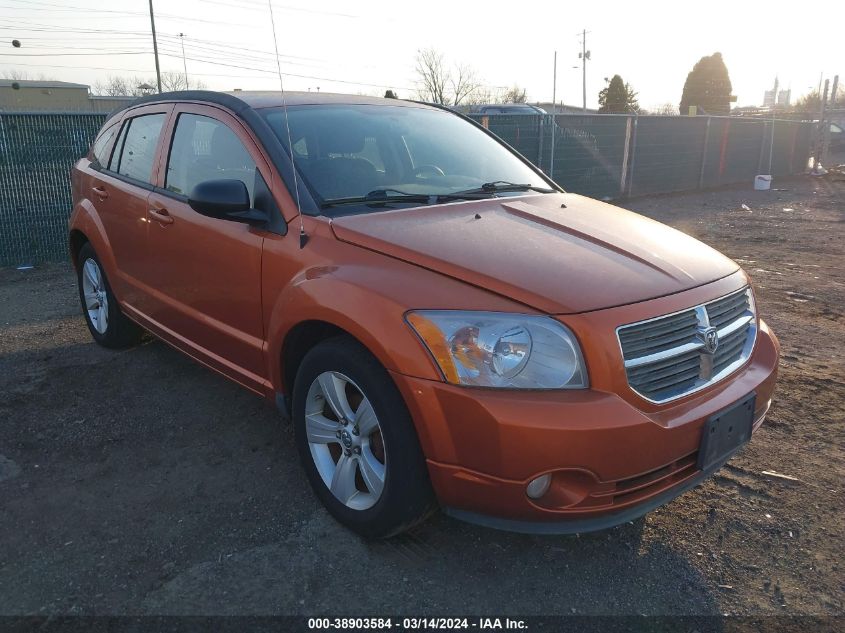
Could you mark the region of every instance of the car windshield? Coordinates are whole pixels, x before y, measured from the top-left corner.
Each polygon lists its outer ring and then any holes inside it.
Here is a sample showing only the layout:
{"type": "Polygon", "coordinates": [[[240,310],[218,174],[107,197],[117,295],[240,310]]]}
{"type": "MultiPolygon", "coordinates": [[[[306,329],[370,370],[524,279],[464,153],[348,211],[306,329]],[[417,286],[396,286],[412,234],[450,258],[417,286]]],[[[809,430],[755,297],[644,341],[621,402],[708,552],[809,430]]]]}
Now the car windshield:
{"type": "MultiPolygon", "coordinates": [[[[522,194],[533,189],[549,191],[549,183],[532,168],[483,131],[452,113],[425,107],[381,105],[309,105],[288,107],[290,133],[296,166],[303,180],[326,213],[377,211],[389,207],[428,204],[450,199],[522,194]]],[[[283,108],[273,108],[261,111],[288,153],[288,140],[283,108]]]]}

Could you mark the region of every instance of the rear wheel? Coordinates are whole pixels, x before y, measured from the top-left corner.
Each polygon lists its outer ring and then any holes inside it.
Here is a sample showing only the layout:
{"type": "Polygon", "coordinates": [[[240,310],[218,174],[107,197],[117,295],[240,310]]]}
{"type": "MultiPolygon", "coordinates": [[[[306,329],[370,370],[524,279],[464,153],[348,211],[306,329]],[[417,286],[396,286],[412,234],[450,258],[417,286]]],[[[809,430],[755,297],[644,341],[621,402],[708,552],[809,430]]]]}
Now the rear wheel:
{"type": "Polygon", "coordinates": [[[142,330],[122,313],[109,284],[102,266],[91,244],[86,242],[80,250],[77,259],[78,265],[77,270],[79,293],[83,311],[91,335],[98,344],[110,348],[123,348],[136,344],[140,339],[142,330]]]}
{"type": "Polygon", "coordinates": [[[367,350],[351,338],[339,337],[321,343],[308,352],[298,371],[294,387],[293,410],[297,447],[308,478],[318,497],[337,520],[364,536],[384,538],[406,530],[425,518],[435,505],[424,460],[412,421],[401,395],[387,372],[367,350]]]}

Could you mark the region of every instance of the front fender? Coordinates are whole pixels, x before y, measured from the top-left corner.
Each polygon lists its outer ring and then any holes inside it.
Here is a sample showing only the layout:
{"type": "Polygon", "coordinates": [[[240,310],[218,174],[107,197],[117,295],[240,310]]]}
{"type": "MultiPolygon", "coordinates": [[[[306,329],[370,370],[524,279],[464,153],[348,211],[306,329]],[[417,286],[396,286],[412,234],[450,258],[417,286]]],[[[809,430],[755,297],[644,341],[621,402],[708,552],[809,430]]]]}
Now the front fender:
{"type": "Polygon", "coordinates": [[[280,363],[286,338],[293,328],[305,321],[323,321],[346,331],[364,345],[386,369],[415,377],[438,380],[442,377],[429,354],[405,321],[404,316],[408,309],[406,304],[392,295],[390,289],[394,284],[389,271],[366,266],[352,265],[341,267],[320,267],[309,269],[298,276],[282,290],[274,304],[268,322],[268,357],[271,363],[269,370],[272,382],[278,391],[284,391],[280,363]]]}
{"type": "Polygon", "coordinates": [[[404,319],[407,311],[418,309],[451,309],[520,312],[530,311],[526,306],[443,274],[336,239],[325,221],[306,218],[309,241],[303,250],[288,238],[265,238],[262,268],[262,296],[267,347],[267,372],[275,391],[286,392],[281,362],[285,340],[289,332],[300,323],[315,320],[327,322],[351,334],[375,356],[386,369],[405,375],[432,380],[443,380],[440,372],[427,350],[404,319]]]}

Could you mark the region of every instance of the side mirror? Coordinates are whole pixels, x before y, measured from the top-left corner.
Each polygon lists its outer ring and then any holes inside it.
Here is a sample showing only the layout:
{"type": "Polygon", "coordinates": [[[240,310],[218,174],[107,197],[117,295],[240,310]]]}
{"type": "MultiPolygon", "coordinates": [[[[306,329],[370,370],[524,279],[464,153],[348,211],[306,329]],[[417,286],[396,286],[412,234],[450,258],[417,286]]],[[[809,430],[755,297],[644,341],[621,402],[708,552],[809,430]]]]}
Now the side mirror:
{"type": "Polygon", "coordinates": [[[249,196],[246,186],[242,181],[234,179],[220,179],[201,182],[194,187],[188,198],[188,205],[197,212],[208,217],[252,224],[262,224],[267,222],[266,214],[251,208],[249,196]]]}

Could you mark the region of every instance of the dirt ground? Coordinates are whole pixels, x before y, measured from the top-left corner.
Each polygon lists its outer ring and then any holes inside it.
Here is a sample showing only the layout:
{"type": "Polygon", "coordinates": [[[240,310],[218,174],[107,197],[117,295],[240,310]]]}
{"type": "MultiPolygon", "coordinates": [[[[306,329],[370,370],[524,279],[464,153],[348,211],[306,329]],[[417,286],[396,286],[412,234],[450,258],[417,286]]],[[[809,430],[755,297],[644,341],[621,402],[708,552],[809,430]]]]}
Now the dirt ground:
{"type": "Polygon", "coordinates": [[[845,444],[845,184],[801,178],[775,182],[776,191],[754,192],[747,187],[638,199],[622,205],[684,230],[738,260],[754,278],[760,310],[782,341],[781,378],[769,419],[750,445],[714,478],[639,522],[603,532],[570,537],[537,537],[498,532],[463,524],[439,514],[411,534],[386,542],[365,542],[337,525],[315,500],[299,467],[289,428],[267,404],[156,341],[119,354],[96,347],[84,326],[70,267],[58,264],[29,271],[0,271],[0,614],[331,614],[335,615],[428,614],[844,614],[845,577],[843,557],[845,444]],[[796,481],[764,475],[763,470],[783,473],[796,481]]]}

